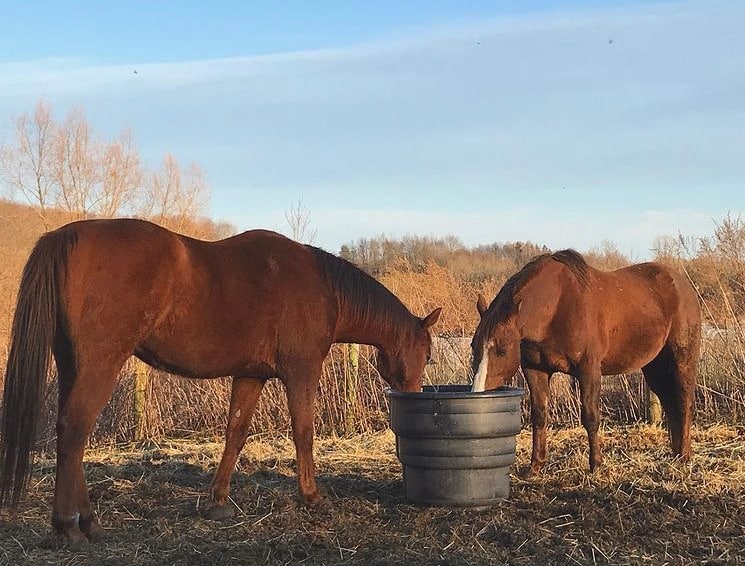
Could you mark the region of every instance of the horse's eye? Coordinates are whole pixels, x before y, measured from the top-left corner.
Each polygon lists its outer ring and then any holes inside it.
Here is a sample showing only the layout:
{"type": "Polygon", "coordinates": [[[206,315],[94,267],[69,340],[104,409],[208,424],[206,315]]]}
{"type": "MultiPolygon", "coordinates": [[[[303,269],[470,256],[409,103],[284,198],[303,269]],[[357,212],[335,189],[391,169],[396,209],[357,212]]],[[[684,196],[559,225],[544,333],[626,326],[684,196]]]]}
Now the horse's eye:
{"type": "Polygon", "coordinates": [[[506,355],[506,350],[503,348],[499,347],[495,347],[494,350],[495,355],[496,355],[501,357],[506,355]]]}

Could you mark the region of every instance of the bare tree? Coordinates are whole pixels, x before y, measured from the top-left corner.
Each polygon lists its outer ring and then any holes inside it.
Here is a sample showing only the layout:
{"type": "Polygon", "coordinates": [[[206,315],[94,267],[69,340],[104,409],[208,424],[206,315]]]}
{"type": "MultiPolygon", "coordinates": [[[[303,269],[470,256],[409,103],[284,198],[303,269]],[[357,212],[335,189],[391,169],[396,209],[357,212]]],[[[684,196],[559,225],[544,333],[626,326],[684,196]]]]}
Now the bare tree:
{"type": "Polygon", "coordinates": [[[223,239],[235,235],[237,231],[236,227],[232,224],[226,221],[219,221],[212,224],[211,230],[213,234],[216,239],[223,239]]]}
{"type": "Polygon", "coordinates": [[[289,209],[285,213],[285,218],[290,229],[290,237],[295,240],[302,243],[311,244],[315,242],[317,235],[317,229],[312,228],[310,210],[300,197],[296,202],[292,203],[289,209]]]}
{"type": "Polygon", "coordinates": [[[206,212],[209,198],[209,191],[203,171],[196,164],[192,164],[184,176],[174,156],[170,153],[165,156],[161,171],[154,172],[149,176],[147,199],[141,213],[146,217],[157,223],[177,231],[183,231],[189,220],[196,218],[206,212]]]}
{"type": "Polygon", "coordinates": [[[128,129],[105,147],[101,157],[101,180],[100,193],[97,198],[93,210],[96,215],[102,217],[113,217],[127,213],[133,210],[142,188],[143,173],[140,165],[138,151],[131,133],[128,129]]]}
{"type": "Polygon", "coordinates": [[[176,213],[179,220],[178,228],[182,229],[185,221],[191,218],[194,219],[207,214],[209,206],[210,192],[203,169],[195,163],[191,163],[188,171],[184,177],[180,194],[178,199],[174,203],[176,213]]]}
{"type": "Polygon", "coordinates": [[[43,101],[39,101],[32,116],[25,112],[15,120],[16,145],[0,147],[0,165],[3,176],[13,191],[20,191],[26,201],[35,207],[44,224],[45,229],[49,229],[48,210],[51,205],[54,182],[54,173],[52,167],[52,158],[57,131],[50,105],[43,101]]]}
{"type": "Polygon", "coordinates": [[[208,212],[209,192],[204,172],[194,163],[184,172],[172,154],[166,154],[160,170],[147,174],[142,169],[137,148],[131,132],[125,131],[109,142],[103,142],[93,131],[82,109],[73,109],[62,124],[55,123],[49,104],[39,102],[33,115],[24,114],[15,120],[15,141],[11,144],[0,147],[0,172],[11,189],[11,196],[19,191],[35,209],[44,222],[46,230],[50,228],[49,212],[52,207],[65,211],[68,218],[83,219],[91,217],[107,218],[125,215],[132,215],[147,218],[174,230],[204,237],[212,236],[214,224],[198,218],[208,212]]]}
{"type": "Polygon", "coordinates": [[[101,179],[101,144],[94,139],[84,113],[81,109],[73,109],[57,133],[54,146],[53,174],[57,190],[56,205],[79,219],[85,219],[91,214],[98,203],[99,197],[97,189],[101,179]]]}

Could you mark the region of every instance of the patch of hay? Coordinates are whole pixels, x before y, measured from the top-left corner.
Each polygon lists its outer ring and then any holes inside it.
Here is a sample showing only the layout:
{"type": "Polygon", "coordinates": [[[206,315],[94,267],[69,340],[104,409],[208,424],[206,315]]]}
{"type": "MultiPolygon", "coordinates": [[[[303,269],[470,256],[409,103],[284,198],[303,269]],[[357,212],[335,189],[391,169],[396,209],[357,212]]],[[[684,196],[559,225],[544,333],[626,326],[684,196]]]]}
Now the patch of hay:
{"type": "MultiPolygon", "coordinates": [[[[549,432],[549,458],[544,476],[525,482],[513,475],[511,499],[487,511],[443,508],[420,509],[405,503],[400,466],[394,455],[395,439],[390,431],[347,439],[317,439],[315,451],[320,483],[328,498],[320,507],[310,509],[298,503],[294,469],[294,447],[287,437],[256,436],[248,441],[232,483],[232,498],[239,510],[233,521],[217,525],[199,517],[199,507],[205,504],[211,478],[222,451],[222,443],[178,440],[95,449],[88,452],[86,469],[92,497],[111,540],[78,553],[56,549],[49,527],[53,484],[54,460],[40,460],[30,493],[16,519],[3,518],[0,528],[0,564],[128,564],[171,564],[469,564],[496,563],[525,564],[635,564],[742,563],[745,540],[745,429],[722,425],[694,430],[694,460],[688,465],[670,458],[666,431],[644,426],[602,430],[605,468],[590,477],[587,470],[587,441],[583,428],[549,432]]],[[[529,464],[531,431],[523,431],[519,437],[517,470],[529,464]]]]}

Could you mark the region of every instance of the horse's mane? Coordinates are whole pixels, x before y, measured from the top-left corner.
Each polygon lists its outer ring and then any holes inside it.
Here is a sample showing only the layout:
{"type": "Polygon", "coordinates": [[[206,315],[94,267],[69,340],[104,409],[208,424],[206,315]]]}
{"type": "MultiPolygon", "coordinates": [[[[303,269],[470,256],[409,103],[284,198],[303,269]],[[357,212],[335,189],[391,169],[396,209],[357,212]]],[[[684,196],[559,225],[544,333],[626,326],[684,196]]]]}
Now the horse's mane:
{"type": "Polygon", "coordinates": [[[340,313],[345,313],[362,325],[373,326],[382,332],[391,334],[399,339],[411,325],[413,315],[399,299],[382,284],[352,263],[317,247],[305,245],[315,257],[321,271],[337,300],[340,313]]]}
{"type": "MultiPolygon", "coordinates": [[[[571,271],[582,287],[587,287],[589,283],[588,276],[588,265],[580,253],[572,249],[565,249],[558,252],[542,254],[530,260],[522,269],[511,276],[503,285],[489,309],[493,313],[498,315],[489,317],[487,325],[493,327],[515,311],[516,306],[515,296],[526,284],[535,278],[546,263],[553,260],[563,264],[571,271]]],[[[491,332],[491,328],[486,328],[487,332],[491,332]]]]}
{"type": "Polygon", "coordinates": [[[571,271],[583,287],[587,287],[589,285],[588,274],[588,267],[589,267],[584,258],[580,253],[572,249],[565,249],[549,255],[550,258],[563,264],[571,271]]]}

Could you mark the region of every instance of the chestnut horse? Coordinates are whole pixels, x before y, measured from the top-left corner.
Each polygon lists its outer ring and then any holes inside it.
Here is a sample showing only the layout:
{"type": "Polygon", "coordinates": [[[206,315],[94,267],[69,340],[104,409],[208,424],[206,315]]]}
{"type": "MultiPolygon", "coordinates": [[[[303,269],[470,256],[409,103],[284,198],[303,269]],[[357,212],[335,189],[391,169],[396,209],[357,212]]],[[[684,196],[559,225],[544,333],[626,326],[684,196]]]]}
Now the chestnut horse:
{"type": "Polygon", "coordinates": [[[582,423],[588,433],[590,470],[595,470],[602,462],[598,431],[601,375],[618,374],[641,369],[651,390],[659,396],[666,413],[673,452],[687,461],[691,456],[690,432],[701,337],[701,314],[697,295],[687,278],[668,266],[652,262],[637,264],[608,273],[589,266],[580,254],[571,249],[537,257],[509,279],[489,307],[481,296],[477,305],[481,318],[472,341],[474,378],[473,391],[496,388],[512,377],[521,366],[530,391],[533,440],[531,463],[527,475],[540,472],[546,458],[547,403],[550,378],[555,371],[573,375],[579,383],[582,423]]]}
{"type": "Polygon", "coordinates": [[[27,487],[37,419],[52,350],[58,369],[59,411],[57,426],[57,463],[52,527],[72,543],[83,543],[102,534],[89,498],[82,463],[84,449],[97,417],[110,398],[122,365],[133,354],[156,368],[194,379],[233,376],[225,449],[211,486],[212,516],[226,515],[230,478],[249,430],[249,423],[266,379],[278,378],[285,386],[296,452],[299,491],[307,503],[319,501],[312,453],[314,404],[323,362],[333,342],[369,343],[379,349],[379,372],[393,389],[419,391],[431,344],[429,329],[438,319],[440,308],[423,319],[414,316],[388,289],[347,261],[269,231],[254,230],[218,242],[206,242],[179,235],[143,220],[119,219],[75,222],[40,237],[23,272],[14,321],[5,383],[1,457],[0,503],[16,508],[27,487]]]}

